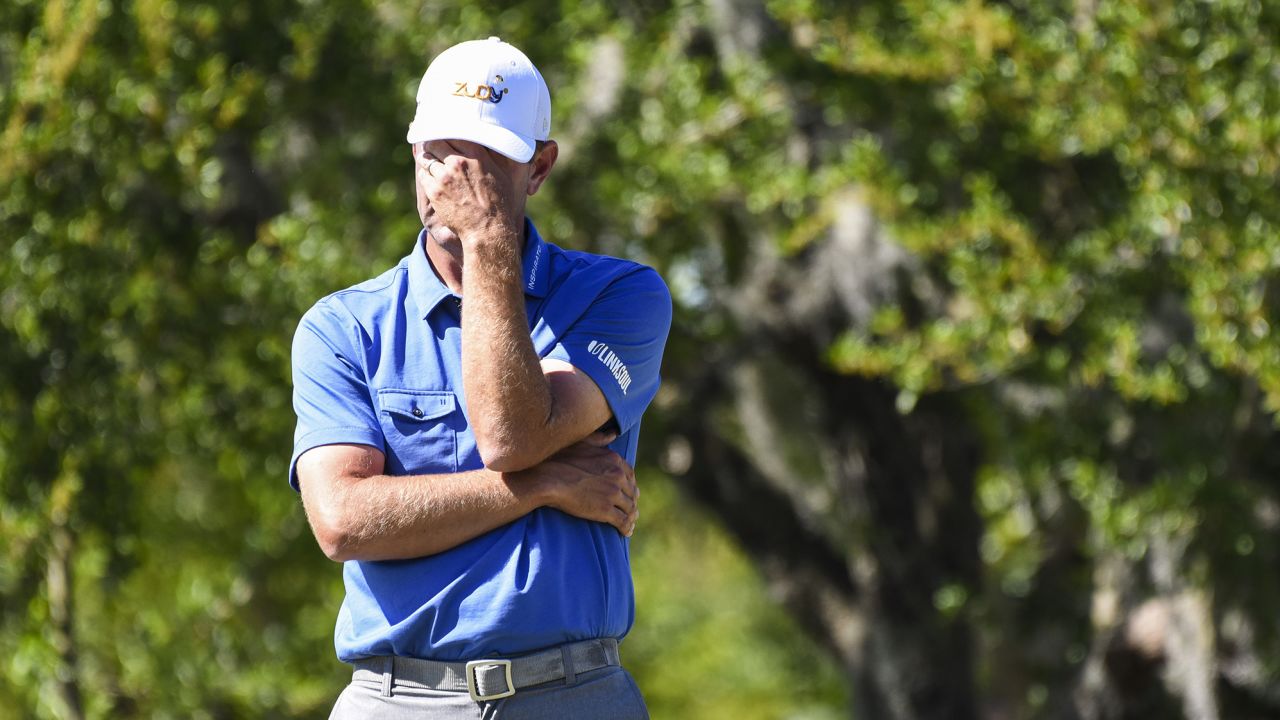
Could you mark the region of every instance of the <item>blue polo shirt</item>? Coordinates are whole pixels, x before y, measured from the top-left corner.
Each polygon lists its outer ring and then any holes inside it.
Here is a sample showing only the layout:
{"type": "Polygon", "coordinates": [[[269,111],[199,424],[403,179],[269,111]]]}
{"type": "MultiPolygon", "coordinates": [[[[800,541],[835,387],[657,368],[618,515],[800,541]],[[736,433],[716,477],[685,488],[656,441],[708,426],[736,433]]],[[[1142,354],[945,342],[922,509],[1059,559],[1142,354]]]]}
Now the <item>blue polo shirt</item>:
{"type": "MultiPolygon", "coordinates": [[[[346,595],[336,623],[335,645],[342,661],[377,655],[396,655],[454,661],[515,654],[581,639],[625,636],[634,622],[634,601],[627,540],[611,525],[579,519],[551,508],[543,508],[442,553],[418,559],[344,563],[346,595]]],[[[411,254],[381,276],[323,298],[302,317],[293,344],[294,405],[298,417],[289,482],[297,489],[296,465],[299,455],[316,446],[341,443],[372,445],[385,453],[387,475],[449,474],[483,467],[468,420],[462,380],[459,300],[431,269],[420,234],[411,254]]],[[[660,362],[671,319],[670,293],[656,271],[630,261],[564,250],[544,241],[527,220],[522,276],[530,335],[538,356],[565,360],[593,378],[609,403],[621,432],[611,447],[634,466],[641,416],[658,389],[660,362]]]]}

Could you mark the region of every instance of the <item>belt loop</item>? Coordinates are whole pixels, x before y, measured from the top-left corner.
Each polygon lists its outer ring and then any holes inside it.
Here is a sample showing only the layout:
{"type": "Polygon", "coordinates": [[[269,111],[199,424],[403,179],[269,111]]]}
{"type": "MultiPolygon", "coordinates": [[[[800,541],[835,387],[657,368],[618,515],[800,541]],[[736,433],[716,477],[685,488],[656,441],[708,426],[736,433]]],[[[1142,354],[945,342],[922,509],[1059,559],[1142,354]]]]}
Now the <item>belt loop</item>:
{"type": "Polygon", "coordinates": [[[392,697],[392,690],[394,674],[394,664],[395,660],[394,656],[385,656],[383,664],[382,680],[381,697],[392,697]]]}
{"type": "Polygon", "coordinates": [[[560,648],[564,672],[564,678],[567,686],[573,686],[576,682],[576,671],[570,649],[570,644],[562,644],[560,648]]]}
{"type": "Polygon", "coordinates": [[[621,665],[619,647],[616,638],[605,638],[600,641],[604,650],[607,662],[614,665],[621,665]]]}

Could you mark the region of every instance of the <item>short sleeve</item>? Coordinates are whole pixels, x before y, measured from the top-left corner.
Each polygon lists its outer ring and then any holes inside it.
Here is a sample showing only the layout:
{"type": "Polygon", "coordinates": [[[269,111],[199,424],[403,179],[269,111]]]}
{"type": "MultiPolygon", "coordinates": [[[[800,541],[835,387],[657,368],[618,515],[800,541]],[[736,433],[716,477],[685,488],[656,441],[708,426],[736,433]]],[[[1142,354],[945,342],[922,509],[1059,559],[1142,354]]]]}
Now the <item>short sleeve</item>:
{"type": "Polygon", "coordinates": [[[636,426],[658,390],[662,356],[672,318],[671,296],[660,276],[650,268],[642,267],[617,279],[604,289],[551,350],[548,357],[565,361],[592,377],[606,398],[623,434],[636,426]]]}
{"type": "Polygon", "coordinates": [[[356,352],[354,319],[341,322],[339,313],[322,303],[316,305],[303,316],[295,333],[292,352],[293,404],[298,419],[289,471],[289,483],[298,490],[296,466],[299,457],[308,450],[323,445],[346,443],[368,445],[385,451],[384,438],[373,405],[362,363],[356,352]]]}

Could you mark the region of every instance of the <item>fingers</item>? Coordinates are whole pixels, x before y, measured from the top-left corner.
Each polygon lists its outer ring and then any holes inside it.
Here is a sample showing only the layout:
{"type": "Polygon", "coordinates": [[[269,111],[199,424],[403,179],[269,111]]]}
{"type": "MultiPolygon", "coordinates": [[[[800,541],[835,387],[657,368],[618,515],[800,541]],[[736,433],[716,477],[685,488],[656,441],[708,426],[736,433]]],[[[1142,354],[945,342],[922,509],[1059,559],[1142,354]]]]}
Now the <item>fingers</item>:
{"type": "Polygon", "coordinates": [[[442,142],[452,151],[452,154],[459,155],[465,154],[464,152],[466,148],[458,143],[447,139],[442,142]]]}
{"type": "Polygon", "coordinates": [[[639,507],[632,499],[628,501],[613,505],[610,522],[624,537],[631,537],[639,517],[639,507]]]}
{"type": "Polygon", "coordinates": [[[630,537],[634,530],[634,525],[630,514],[615,508],[613,525],[623,537],[630,537]]]}
{"type": "Polygon", "coordinates": [[[631,504],[631,509],[627,516],[627,524],[622,534],[626,537],[631,537],[634,532],[636,524],[638,521],[640,512],[638,504],[633,500],[631,504]]]}
{"type": "Polygon", "coordinates": [[[580,518],[612,524],[624,537],[631,537],[639,517],[638,499],[640,494],[634,471],[622,457],[610,450],[583,441],[567,448],[545,462],[555,466],[554,473],[562,487],[561,499],[553,505],[566,512],[580,518]]]}
{"type": "Polygon", "coordinates": [[[450,155],[443,158],[428,154],[423,157],[421,166],[426,175],[425,179],[428,183],[428,194],[438,194],[440,189],[457,181],[465,171],[463,166],[464,160],[456,155],[450,155]]]}
{"type": "Polygon", "coordinates": [[[586,437],[582,442],[595,447],[604,447],[611,443],[618,437],[616,433],[611,430],[602,430],[594,432],[586,437]]]}
{"type": "Polygon", "coordinates": [[[560,509],[582,519],[597,521],[611,525],[622,535],[628,537],[632,534],[639,515],[638,505],[634,497],[625,493],[621,487],[598,484],[590,488],[579,488],[576,494],[576,502],[560,509]]]}
{"type": "Polygon", "coordinates": [[[479,144],[473,144],[470,148],[466,145],[450,140],[444,140],[445,145],[451,149],[450,157],[454,157],[468,161],[487,174],[500,175],[506,176],[497,160],[497,153],[489,148],[479,144]]]}
{"type": "Polygon", "coordinates": [[[436,156],[437,163],[432,165],[436,172],[435,177],[446,183],[461,182],[468,185],[473,183],[475,179],[488,175],[493,175],[493,169],[483,161],[483,156],[466,155],[463,148],[446,141],[445,145],[449,148],[449,153],[442,156],[436,156]]]}
{"type": "MultiPolygon", "coordinates": [[[[461,237],[468,237],[468,231],[480,230],[494,224],[494,220],[501,220],[501,229],[515,229],[522,226],[517,216],[520,205],[513,199],[515,190],[508,179],[490,157],[470,157],[448,149],[447,145],[422,154],[418,166],[417,178],[421,190],[443,223],[451,228],[461,237]]],[[[511,233],[502,232],[500,236],[493,238],[510,245],[511,233]]]]}
{"type": "Polygon", "coordinates": [[[630,537],[634,531],[639,515],[638,492],[633,482],[629,482],[624,478],[612,478],[607,486],[598,486],[594,502],[597,509],[591,514],[598,513],[587,519],[594,519],[611,524],[625,537],[630,537]]]}
{"type": "Polygon", "coordinates": [[[590,463],[590,469],[594,472],[607,472],[612,468],[625,463],[617,453],[607,447],[603,437],[596,437],[598,432],[557,452],[553,457],[567,461],[572,461],[575,466],[580,466],[584,463],[590,463]]]}
{"type": "Polygon", "coordinates": [[[632,477],[629,484],[622,486],[615,501],[614,509],[621,515],[621,524],[614,524],[625,537],[631,537],[639,517],[639,507],[638,502],[639,490],[632,477]]]}
{"type": "Polygon", "coordinates": [[[434,156],[424,155],[417,167],[416,173],[420,184],[429,199],[434,203],[438,201],[442,184],[442,175],[445,168],[442,162],[434,156]]]}
{"type": "Polygon", "coordinates": [[[623,533],[625,537],[631,537],[640,516],[639,502],[640,491],[633,469],[628,465],[626,465],[627,471],[625,475],[627,482],[625,486],[624,493],[629,492],[628,496],[630,501],[629,523],[626,529],[623,533]]]}
{"type": "Polygon", "coordinates": [[[477,144],[472,147],[452,141],[444,140],[442,149],[439,145],[430,150],[423,149],[422,156],[425,165],[432,170],[432,175],[439,176],[450,171],[455,171],[470,174],[506,175],[496,158],[494,151],[477,144]]]}

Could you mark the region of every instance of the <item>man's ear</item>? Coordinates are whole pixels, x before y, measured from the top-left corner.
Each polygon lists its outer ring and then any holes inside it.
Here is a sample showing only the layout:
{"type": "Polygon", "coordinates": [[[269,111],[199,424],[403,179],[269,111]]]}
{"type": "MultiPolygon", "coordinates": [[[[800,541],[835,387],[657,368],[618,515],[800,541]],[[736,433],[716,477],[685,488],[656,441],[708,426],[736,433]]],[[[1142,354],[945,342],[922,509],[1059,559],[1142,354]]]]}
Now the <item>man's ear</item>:
{"type": "Polygon", "coordinates": [[[546,140],[540,152],[533,157],[533,171],[530,176],[526,192],[531,196],[536,193],[549,174],[558,157],[558,144],[553,140],[546,140]]]}

